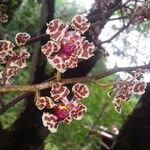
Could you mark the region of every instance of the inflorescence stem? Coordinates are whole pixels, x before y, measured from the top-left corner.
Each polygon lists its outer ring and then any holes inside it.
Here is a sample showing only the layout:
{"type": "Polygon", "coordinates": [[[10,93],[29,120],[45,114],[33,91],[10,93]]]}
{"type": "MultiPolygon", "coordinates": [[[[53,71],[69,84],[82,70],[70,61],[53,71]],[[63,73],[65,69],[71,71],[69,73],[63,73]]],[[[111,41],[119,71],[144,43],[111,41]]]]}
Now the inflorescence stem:
{"type": "MultiPolygon", "coordinates": [[[[96,74],[91,76],[87,76],[79,78],[62,79],[60,80],[62,84],[80,83],[85,82],[89,82],[98,83],[97,80],[105,77],[115,73],[118,72],[129,72],[133,71],[137,69],[146,69],[150,68],[150,64],[146,65],[133,67],[125,67],[115,68],[111,70],[101,73],[96,74]]],[[[41,84],[25,85],[19,85],[5,86],[1,86],[0,89],[0,93],[11,92],[36,92],[38,90],[42,90],[46,89],[51,88],[51,87],[55,82],[59,82],[57,81],[46,81],[48,82],[39,83],[41,84]]],[[[112,85],[107,83],[109,87],[112,85]]],[[[104,83],[103,86],[100,87],[105,87],[107,86],[104,86],[104,83]]],[[[100,83],[99,86],[101,85],[100,83]]]]}

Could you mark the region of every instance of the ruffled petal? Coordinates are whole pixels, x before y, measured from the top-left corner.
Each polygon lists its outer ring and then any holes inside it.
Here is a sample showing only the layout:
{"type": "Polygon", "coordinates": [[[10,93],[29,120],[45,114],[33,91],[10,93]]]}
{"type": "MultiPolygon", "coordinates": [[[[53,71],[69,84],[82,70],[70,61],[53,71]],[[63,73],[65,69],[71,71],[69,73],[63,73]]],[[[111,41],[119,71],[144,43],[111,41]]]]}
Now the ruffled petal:
{"type": "Polygon", "coordinates": [[[41,51],[44,52],[42,53],[48,57],[51,56],[52,53],[57,52],[58,52],[58,51],[60,48],[59,44],[53,41],[48,41],[46,44],[41,47],[41,51]]]}
{"type": "Polygon", "coordinates": [[[66,71],[66,67],[63,59],[61,59],[63,58],[57,55],[54,56],[49,56],[47,59],[50,64],[53,68],[56,68],[59,72],[64,73],[66,71]]]}
{"type": "Polygon", "coordinates": [[[26,59],[30,57],[30,53],[27,52],[25,48],[22,48],[20,51],[13,56],[12,55],[11,61],[9,66],[12,67],[17,67],[21,69],[22,68],[26,67],[27,66],[26,61],[26,59]]]}
{"type": "Polygon", "coordinates": [[[50,34],[50,38],[55,41],[59,41],[63,38],[66,31],[68,30],[69,26],[61,21],[62,20],[56,19],[53,20],[49,22],[51,23],[47,24],[47,28],[46,33],[49,34],[50,34]]]}
{"type": "Polygon", "coordinates": [[[125,81],[120,83],[119,82],[116,86],[116,90],[115,88],[116,92],[116,97],[118,97],[118,98],[123,100],[124,101],[128,100],[128,98],[129,100],[133,92],[133,88],[134,82],[132,81],[125,81]]]}
{"type": "Polygon", "coordinates": [[[71,111],[71,115],[73,119],[77,120],[81,120],[82,119],[85,112],[87,112],[87,107],[81,103],[78,103],[78,104],[75,109],[71,111]]]}
{"type": "Polygon", "coordinates": [[[83,84],[79,83],[76,83],[72,88],[72,92],[73,92],[76,99],[79,100],[83,99],[89,96],[89,90],[87,86],[83,84]]]}
{"type": "Polygon", "coordinates": [[[51,93],[51,97],[55,100],[53,101],[61,101],[62,100],[63,102],[63,99],[67,99],[66,98],[69,94],[70,93],[69,89],[65,86],[63,86],[63,84],[59,82],[58,82],[54,84],[53,83],[50,93],[51,93]]]}
{"type": "Polygon", "coordinates": [[[80,46],[78,50],[77,48],[76,54],[78,58],[87,59],[88,59],[94,55],[93,52],[94,48],[95,48],[93,43],[91,42],[86,41],[88,40],[84,40],[80,46]]]}
{"type": "Polygon", "coordinates": [[[134,71],[132,71],[133,78],[139,80],[141,78],[143,78],[143,76],[145,73],[149,73],[149,70],[147,69],[139,69],[141,68],[137,69],[134,71]]]}
{"type": "Polygon", "coordinates": [[[117,113],[121,114],[122,109],[121,108],[122,104],[121,106],[122,103],[117,103],[113,102],[115,110],[117,113]]]}
{"type": "Polygon", "coordinates": [[[137,82],[134,84],[134,86],[133,90],[135,94],[141,95],[145,93],[145,91],[147,84],[145,82],[141,81],[137,82]]]}
{"type": "Polygon", "coordinates": [[[50,97],[46,96],[44,97],[40,97],[36,102],[36,104],[37,108],[41,110],[45,108],[50,109],[56,106],[56,105],[50,97]]]}
{"type": "Polygon", "coordinates": [[[6,55],[4,53],[0,55],[0,64],[5,64],[7,62],[6,55]]]}
{"type": "Polygon", "coordinates": [[[123,102],[128,100],[126,94],[122,94],[121,92],[121,94],[115,97],[112,103],[113,103],[115,110],[117,113],[121,113],[121,107],[123,102]]]}
{"type": "Polygon", "coordinates": [[[11,79],[10,81],[11,77],[12,77],[17,75],[19,70],[17,67],[9,67],[5,68],[0,74],[2,74],[0,76],[0,80],[2,85],[10,85],[11,83],[11,79]]]}
{"type": "Polygon", "coordinates": [[[63,121],[67,123],[68,124],[70,124],[72,120],[72,117],[70,115],[63,120],[63,121]]]}
{"type": "Polygon", "coordinates": [[[49,128],[47,129],[50,130],[51,133],[56,133],[57,132],[58,124],[57,117],[54,115],[49,113],[45,113],[45,111],[42,116],[42,121],[44,126],[49,128]]]}
{"type": "Polygon", "coordinates": [[[71,23],[71,27],[76,30],[83,34],[89,29],[90,25],[90,23],[89,23],[87,18],[86,18],[82,15],[75,15],[72,19],[71,23]]]}
{"type": "Polygon", "coordinates": [[[15,53],[14,54],[13,49],[15,46],[13,43],[7,40],[0,40],[0,65],[2,63],[6,63],[7,60],[6,59],[7,56],[13,56],[15,53]]]}
{"type": "Polygon", "coordinates": [[[26,44],[27,40],[29,40],[31,36],[27,33],[23,32],[19,32],[21,33],[17,33],[15,39],[16,44],[20,47],[20,46],[24,46],[26,44]]]}
{"type": "Polygon", "coordinates": [[[73,68],[77,67],[78,62],[78,58],[75,56],[71,55],[71,56],[65,59],[65,62],[66,68],[73,68]]]}

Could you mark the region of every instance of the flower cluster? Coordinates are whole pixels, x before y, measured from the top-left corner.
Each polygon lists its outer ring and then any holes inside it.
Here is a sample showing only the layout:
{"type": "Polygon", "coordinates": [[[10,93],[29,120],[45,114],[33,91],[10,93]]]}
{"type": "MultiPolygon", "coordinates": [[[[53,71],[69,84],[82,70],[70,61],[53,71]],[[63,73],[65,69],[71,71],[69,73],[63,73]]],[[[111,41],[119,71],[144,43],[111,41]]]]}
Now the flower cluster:
{"type": "Polygon", "coordinates": [[[16,44],[19,48],[18,47],[19,51],[14,51],[15,46],[11,41],[5,40],[0,40],[0,64],[6,64],[6,66],[3,71],[0,72],[0,82],[2,85],[9,84],[11,83],[10,79],[11,77],[16,75],[20,69],[26,67],[26,59],[30,57],[30,55],[23,46],[25,45],[27,41],[30,37],[30,35],[26,33],[22,32],[23,33],[18,33],[15,38],[16,44]]]}
{"type": "Polygon", "coordinates": [[[6,23],[8,20],[8,15],[6,14],[7,6],[3,4],[1,4],[0,7],[0,23],[6,23]]]}
{"type": "Polygon", "coordinates": [[[113,90],[115,91],[115,96],[113,102],[115,109],[118,113],[121,113],[121,107],[123,102],[128,101],[133,93],[136,94],[140,95],[144,93],[145,91],[146,86],[147,84],[143,81],[142,76],[146,71],[147,73],[147,70],[143,70],[139,69],[131,73],[133,74],[132,78],[128,78],[127,80],[117,82],[113,90]]]}
{"type": "Polygon", "coordinates": [[[144,22],[145,20],[149,20],[150,18],[150,8],[149,8],[146,6],[138,6],[136,10],[135,11],[134,15],[133,16],[133,22],[140,23],[144,22]]]}
{"type": "Polygon", "coordinates": [[[36,105],[38,109],[42,110],[46,108],[49,109],[53,109],[53,114],[51,114],[48,112],[44,112],[42,116],[43,125],[49,129],[52,133],[54,133],[56,132],[58,127],[61,122],[65,122],[69,124],[72,120],[73,119],[78,120],[82,119],[84,112],[88,111],[87,110],[86,106],[81,103],[80,101],[85,98],[88,97],[89,93],[88,87],[85,85],[80,83],[76,83],[72,88],[73,98],[72,96],[71,100],[68,100],[68,96],[70,92],[68,88],[61,83],[60,82],[56,82],[58,83],[53,84],[50,92],[51,94],[52,99],[49,97],[48,96],[40,97],[36,100],[36,105]]]}
{"type": "Polygon", "coordinates": [[[93,43],[86,40],[85,37],[81,36],[83,34],[89,29],[90,25],[90,24],[86,18],[84,16],[80,15],[77,15],[72,18],[71,25],[72,30],[70,32],[69,27],[70,26],[66,24],[61,21],[62,20],[56,19],[52,20],[48,25],[47,23],[47,28],[46,33],[50,35],[50,38],[51,40],[41,47],[41,51],[46,55],[48,61],[52,66],[52,67],[57,69],[58,71],[62,73],[66,71],[67,68],[73,68],[77,67],[78,61],[78,59],[87,59],[93,56],[94,43],[93,45],[93,43]]]}

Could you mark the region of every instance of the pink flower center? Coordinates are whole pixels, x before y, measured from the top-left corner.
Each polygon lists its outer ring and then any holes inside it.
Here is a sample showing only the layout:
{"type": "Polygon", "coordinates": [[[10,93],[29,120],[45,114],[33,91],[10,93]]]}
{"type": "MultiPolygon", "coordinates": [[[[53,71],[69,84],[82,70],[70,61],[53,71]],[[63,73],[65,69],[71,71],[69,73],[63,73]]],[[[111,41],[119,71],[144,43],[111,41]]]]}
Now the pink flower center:
{"type": "Polygon", "coordinates": [[[65,59],[71,56],[74,51],[74,45],[70,42],[66,43],[65,44],[63,43],[61,44],[61,48],[59,54],[63,59],[65,59]]]}
{"type": "Polygon", "coordinates": [[[66,59],[72,55],[72,53],[75,53],[76,49],[75,51],[77,42],[77,40],[79,44],[81,39],[82,41],[82,39],[78,33],[70,31],[71,32],[66,32],[65,36],[61,44],[61,47],[58,55],[62,57],[62,59],[66,59]]]}
{"type": "Polygon", "coordinates": [[[57,115],[58,121],[62,121],[63,120],[67,117],[68,117],[69,113],[69,107],[67,106],[61,105],[57,105],[59,106],[56,106],[54,114],[56,117],[57,115]]]}

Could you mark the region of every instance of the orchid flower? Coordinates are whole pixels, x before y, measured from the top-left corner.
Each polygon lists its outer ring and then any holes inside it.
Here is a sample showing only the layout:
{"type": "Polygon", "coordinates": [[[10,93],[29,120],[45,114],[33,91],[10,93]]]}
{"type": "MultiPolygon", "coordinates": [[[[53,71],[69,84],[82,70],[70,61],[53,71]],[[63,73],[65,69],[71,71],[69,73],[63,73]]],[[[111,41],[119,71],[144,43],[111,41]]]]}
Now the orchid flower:
{"type": "Polygon", "coordinates": [[[47,24],[47,28],[46,33],[50,35],[50,41],[49,41],[44,45],[41,47],[41,51],[44,53],[47,58],[48,62],[52,65],[52,67],[57,69],[59,72],[63,73],[65,72],[67,68],[73,68],[77,67],[78,61],[78,59],[87,59],[93,56],[94,45],[93,43],[86,40],[85,37],[81,36],[83,34],[89,29],[90,25],[90,24],[86,18],[84,16],[80,15],[77,15],[72,18],[71,25],[70,25],[73,30],[71,32],[69,29],[69,25],[68,25],[64,23],[60,20],[59,19],[55,19],[51,21],[47,24]]]}
{"type": "Polygon", "coordinates": [[[15,52],[13,49],[15,48],[15,46],[11,41],[5,40],[0,40],[0,64],[6,64],[6,66],[3,71],[0,72],[0,78],[1,84],[11,84],[10,78],[18,73],[19,70],[25,67],[26,67],[26,59],[30,57],[30,55],[23,46],[25,45],[27,41],[30,37],[30,35],[26,33],[22,32],[23,33],[18,33],[15,38],[16,44],[19,48],[20,51],[15,52]]]}
{"type": "Polygon", "coordinates": [[[84,114],[87,110],[86,106],[81,103],[80,101],[85,98],[88,97],[89,93],[88,87],[85,85],[80,83],[76,83],[72,88],[72,91],[74,95],[70,101],[67,98],[70,92],[68,88],[61,83],[60,82],[56,82],[58,83],[53,84],[50,92],[52,98],[45,96],[46,97],[41,97],[36,101],[36,105],[38,109],[42,110],[45,108],[54,110],[53,114],[51,114],[48,112],[44,112],[42,116],[42,121],[44,126],[48,128],[52,133],[54,133],[56,132],[58,127],[61,122],[65,122],[69,124],[72,120],[73,119],[78,120],[82,119],[82,118],[84,114]]]}
{"type": "Polygon", "coordinates": [[[119,113],[121,113],[121,109],[122,103],[129,100],[132,95],[132,94],[136,94],[140,95],[144,94],[145,90],[145,89],[147,85],[142,79],[143,78],[141,78],[144,73],[148,71],[147,70],[137,69],[137,70],[132,72],[133,75],[132,78],[129,78],[126,80],[118,82],[117,83],[115,86],[114,91],[115,89],[115,95],[114,99],[112,103],[114,104],[115,110],[119,113]]]}

